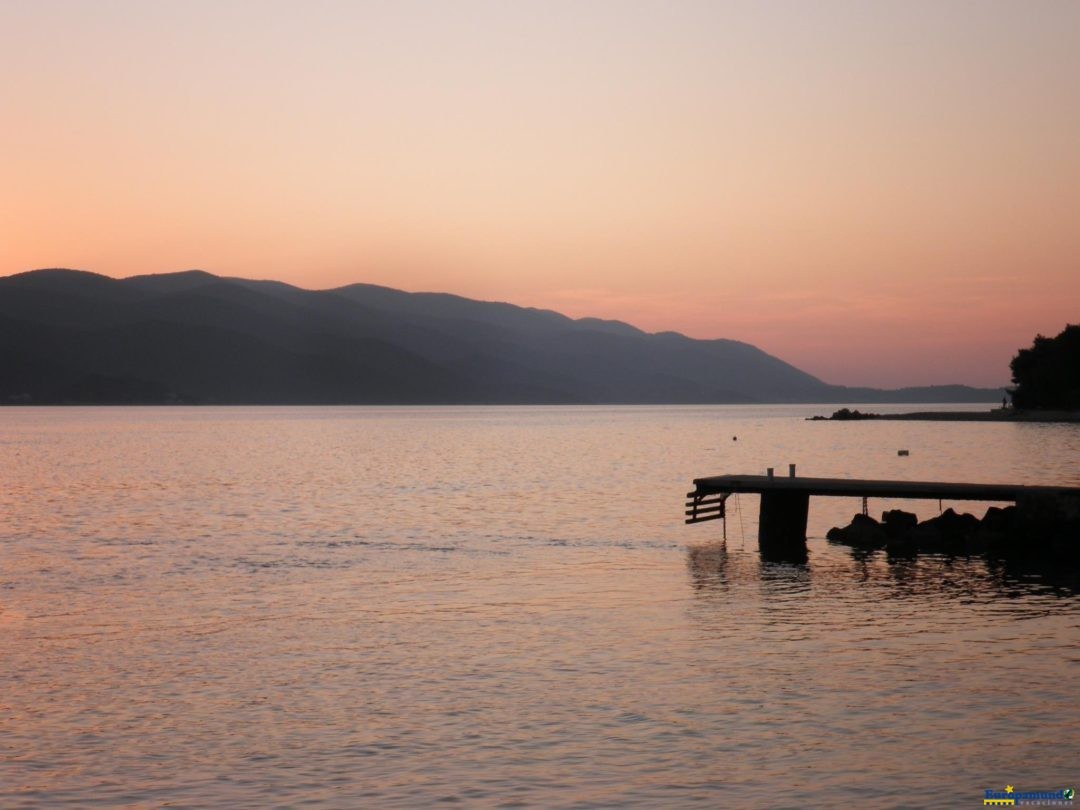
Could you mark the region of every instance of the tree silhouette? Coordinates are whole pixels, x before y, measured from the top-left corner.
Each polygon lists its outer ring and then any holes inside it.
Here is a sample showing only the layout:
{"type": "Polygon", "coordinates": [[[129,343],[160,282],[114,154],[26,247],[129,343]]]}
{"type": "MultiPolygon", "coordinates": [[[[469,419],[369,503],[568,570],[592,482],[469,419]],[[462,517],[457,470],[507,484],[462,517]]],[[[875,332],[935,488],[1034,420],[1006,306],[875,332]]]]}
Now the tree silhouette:
{"type": "Polygon", "coordinates": [[[1015,386],[1011,393],[1015,407],[1023,409],[1080,409],[1080,324],[1067,325],[1060,334],[1053,338],[1037,335],[1031,348],[1019,350],[1011,362],[1012,380],[1015,386]]]}

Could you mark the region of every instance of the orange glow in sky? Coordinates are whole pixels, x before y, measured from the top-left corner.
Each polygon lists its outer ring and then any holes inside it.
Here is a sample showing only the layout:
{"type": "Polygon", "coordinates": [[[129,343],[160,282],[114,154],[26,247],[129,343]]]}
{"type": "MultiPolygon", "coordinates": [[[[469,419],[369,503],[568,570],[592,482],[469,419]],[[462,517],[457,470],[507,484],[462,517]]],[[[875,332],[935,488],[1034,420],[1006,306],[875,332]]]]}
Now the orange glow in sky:
{"type": "Polygon", "coordinates": [[[745,340],[833,383],[887,386],[940,383],[1003,384],[1014,351],[1080,317],[1080,3],[512,2],[62,2],[0,4],[0,275],[60,265],[118,276],[201,268],[216,274],[278,279],[313,289],[364,281],[410,290],[435,290],[628,321],[646,329],[745,340]]]}

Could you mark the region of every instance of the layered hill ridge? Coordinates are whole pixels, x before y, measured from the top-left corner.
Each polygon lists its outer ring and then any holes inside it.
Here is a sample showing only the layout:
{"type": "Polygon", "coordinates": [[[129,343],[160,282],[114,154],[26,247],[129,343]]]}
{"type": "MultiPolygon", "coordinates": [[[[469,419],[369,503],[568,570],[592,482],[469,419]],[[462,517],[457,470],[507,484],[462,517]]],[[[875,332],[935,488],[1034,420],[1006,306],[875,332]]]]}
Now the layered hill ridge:
{"type": "Polygon", "coordinates": [[[364,283],[315,292],[279,282],[218,277],[200,270],[117,279],[81,271],[54,268],[0,278],[0,402],[37,403],[185,402],[234,404],[507,404],[995,401],[1000,391],[949,385],[888,391],[832,386],[748,344],[731,340],[695,340],[673,332],[650,334],[625,323],[592,318],[572,319],[556,312],[474,300],[443,293],[410,293],[364,283]]]}

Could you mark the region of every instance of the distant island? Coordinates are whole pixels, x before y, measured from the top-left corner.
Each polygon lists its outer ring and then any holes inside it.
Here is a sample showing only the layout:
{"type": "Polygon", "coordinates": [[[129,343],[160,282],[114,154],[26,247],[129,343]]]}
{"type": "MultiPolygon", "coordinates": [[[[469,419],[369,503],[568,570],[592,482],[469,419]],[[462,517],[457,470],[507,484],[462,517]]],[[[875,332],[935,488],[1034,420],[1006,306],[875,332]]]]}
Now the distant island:
{"type": "Polygon", "coordinates": [[[996,402],[1003,391],[955,385],[884,390],[831,385],[747,343],[730,340],[697,340],[672,332],[649,334],[625,323],[592,318],[572,319],[558,313],[435,293],[410,293],[361,283],[325,291],[309,291],[278,282],[216,277],[201,270],[118,279],[81,271],[51,268],[0,278],[0,404],[622,404],[996,402]]]}

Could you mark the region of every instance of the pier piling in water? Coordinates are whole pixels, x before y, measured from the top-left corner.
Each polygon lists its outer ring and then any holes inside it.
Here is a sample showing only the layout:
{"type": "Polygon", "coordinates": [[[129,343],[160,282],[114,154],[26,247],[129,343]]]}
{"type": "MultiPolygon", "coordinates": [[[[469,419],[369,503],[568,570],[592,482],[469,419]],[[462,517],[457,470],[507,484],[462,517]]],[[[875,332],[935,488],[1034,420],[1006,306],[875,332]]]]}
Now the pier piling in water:
{"type": "Polygon", "coordinates": [[[768,491],[761,493],[759,515],[759,547],[765,552],[773,552],[779,556],[785,557],[792,553],[805,553],[805,549],[809,503],[809,493],[797,491],[768,491]]]}

